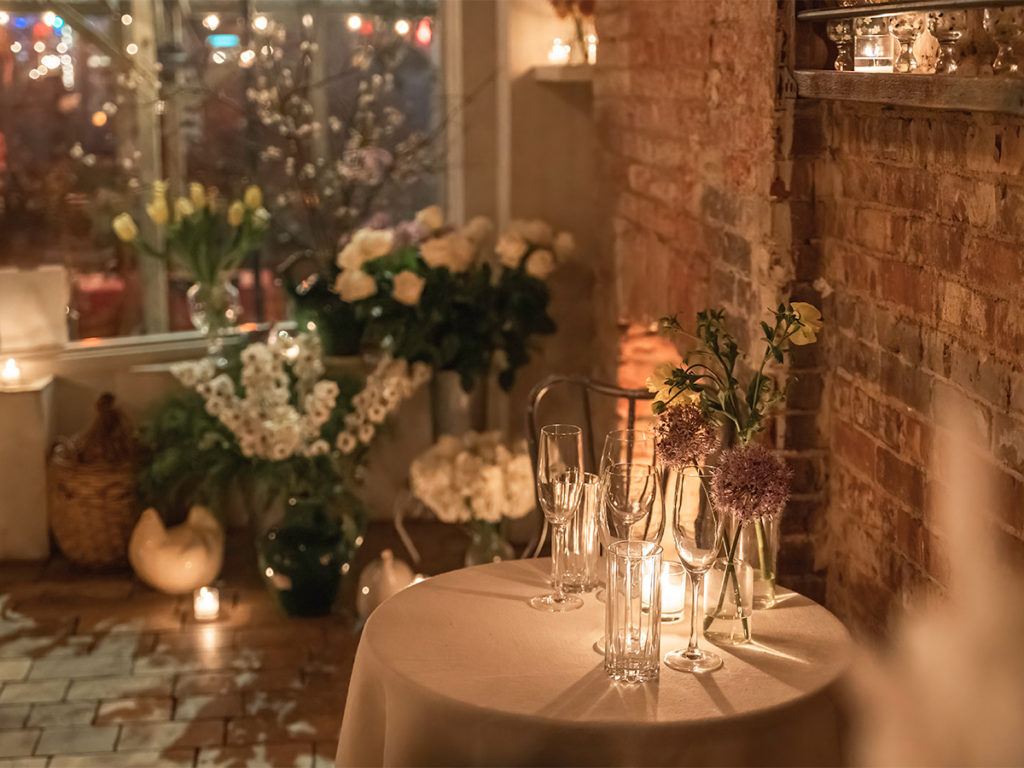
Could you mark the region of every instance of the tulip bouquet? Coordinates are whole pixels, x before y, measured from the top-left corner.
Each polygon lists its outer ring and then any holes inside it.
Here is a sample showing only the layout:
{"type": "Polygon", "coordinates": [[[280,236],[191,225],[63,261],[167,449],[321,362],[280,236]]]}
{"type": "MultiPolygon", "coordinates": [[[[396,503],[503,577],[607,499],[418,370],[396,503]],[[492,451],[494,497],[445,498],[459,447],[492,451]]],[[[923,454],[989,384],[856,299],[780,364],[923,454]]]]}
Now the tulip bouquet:
{"type": "Polygon", "coordinates": [[[567,233],[556,234],[542,221],[516,222],[498,241],[494,265],[482,254],[492,228],[489,220],[478,216],[459,229],[445,225],[441,210],[434,205],[419,212],[413,221],[388,230],[359,229],[338,255],[334,291],[353,310],[362,344],[381,349],[401,359],[425,362],[437,371],[457,371],[464,389],[470,391],[478,378],[486,374],[494,361],[499,365],[499,384],[507,390],[512,386],[517,369],[528,362],[531,336],[552,333],[556,328],[547,311],[549,296],[545,278],[574,251],[573,237],[567,233]]]}
{"type": "Polygon", "coordinates": [[[153,198],[145,207],[147,215],[158,229],[163,246],[154,246],[140,238],[137,225],[128,212],[115,217],[112,224],[115,235],[124,242],[135,244],[142,252],[161,259],[182,270],[189,279],[205,285],[215,284],[234,271],[247,253],[259,247],[263,241],[270,215],[262,205],[262,193],[256,185],[246,188],[243,198],[226,205],[215,188],[204,188],[200,183],[190,183],[188,197],[178,197],[172,204],[168,202],[166,184],[160,180],[153,184],[153,198]]]}
{"type": "MultiPolygon", "coordinates": [[[[710,490],[714,503],[734,521],[733,529],[725,544],[726,562],[716,609],[705,621],[705,629],[725,604],[730,587],[734,610],[743,604],[737,572],[743,530],[754,530],[757,547],[750,559],[754,560],[755,604],[760,589],[764,608],[774,603],[776,539],[770,535],[788,499],[791,472],[783,460],[752,440],[764,427],[775,406],[785,397],[788,381],[781,383],[769,368],[782,364],[792,347],[814,343],[823,324],[820,312],[812,305],[802,302],[782,303],[772,313],[772,321],[760,323],[765,346],[759,362],[748,371],[748,380],[744,386],[738,366],[741,358],[737,342],[726,328],[723,310],[706,310],[698,313],[696,339],[700,345],[685,356],[682,364],[664,363],[657,366],[646,384],[655,397],[652,409],[658,418],[654,429],[658,460],[664,472],[700,465],[721,448],[723,434],[734,435],[738,444],[717,454],[717,467],[710,490]]],[[[661,319],[661,328],[670,333],[686,334],[675,316],[661,319]]],[[[749,640],[748,616],[740,616],[744,637],[749,640]]]]}

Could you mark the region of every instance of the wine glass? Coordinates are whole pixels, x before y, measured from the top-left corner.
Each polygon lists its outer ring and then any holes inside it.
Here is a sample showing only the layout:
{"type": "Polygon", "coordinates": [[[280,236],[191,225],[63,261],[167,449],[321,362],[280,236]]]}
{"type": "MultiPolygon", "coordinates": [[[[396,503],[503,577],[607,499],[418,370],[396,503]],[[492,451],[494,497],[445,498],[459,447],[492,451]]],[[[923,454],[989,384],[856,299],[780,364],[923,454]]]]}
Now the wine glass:
{"type": "Polygon", "coordinates": [[[612,540],[644,539],[654,504],[656,484],[654,467],[648,464],[615,464],[604,470],[603,499],[606,522],[612,540]]]}
{"type": "Polygon", "coordinates": [[[629,491],[629,467],[654,467],[655,445],[653,436],[644,430],[634,429],[612,430],[606,435],[599,470],[601,485],[601,495],[603,544],[607,548],[612,541],[623,539],[644,539],[658,543],[664,528],[657,525],[660,521],[652,521],[651,515],[637,517],[624,529],[608,516],[612,514],[607,502],[607,488],[613,472],[620,481],[624,480],[628,483],[618,490],[629,491]]]}
{"type": "Polygon", "coordinates": [[[700,650],[698,646],[698,606],[703,605],[704,576],[718,556],[724,532],[725,517],[710,499],[710,486],[714,471],[709,468],[689,468],[682,469],[665,468],[662,502],[666,507],[665,516],[671,516],[673,536],[683,565],[689,575],[691,584],[691,626],[688,647],[672,651],[665,656],[666,665],[678,671],[699,673],[712,671],[722,666],[722,658],[714,653],[700,650]]]}
{"type": "Polygon", "coordinates": [[[580,504],[584,485],[582,431],[579,426],[556,424],[542,427],[538,456],[537,477],[538,496],[543,513],[552,530],[552,569],[554,593],[532,598],[530,604],[536,609],[556,613],[579,609],[583,604],[581,597],[565,594],[563,587],[563,563],[566,553],[566,525],[580,504]]]}

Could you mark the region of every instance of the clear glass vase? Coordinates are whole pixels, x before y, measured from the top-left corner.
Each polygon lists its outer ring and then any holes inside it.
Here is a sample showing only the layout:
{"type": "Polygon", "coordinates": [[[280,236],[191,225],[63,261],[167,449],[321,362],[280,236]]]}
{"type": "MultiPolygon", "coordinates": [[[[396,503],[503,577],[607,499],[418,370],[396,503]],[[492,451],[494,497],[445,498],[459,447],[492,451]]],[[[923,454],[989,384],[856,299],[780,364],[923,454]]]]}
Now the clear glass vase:
{"type": "Polygon", "coordinates": [[[186,294],[191,322],[198,331],[207,337],[207,347],[209,355],[219,355],[223,348],[223,333],[236,326],[242,311],[239,291],[229,279],[213,283],[197,282],[188,289],[186,294]]]}
{"type": "Polygon", "coordinates": [[[515,552],[511,545],[506,539],[500,523],[481,521],[474,521],[469,524],[471,539],[471,543],[467,549],[464,562],[467,567],[501,561],[515,559],[515,552]]]}

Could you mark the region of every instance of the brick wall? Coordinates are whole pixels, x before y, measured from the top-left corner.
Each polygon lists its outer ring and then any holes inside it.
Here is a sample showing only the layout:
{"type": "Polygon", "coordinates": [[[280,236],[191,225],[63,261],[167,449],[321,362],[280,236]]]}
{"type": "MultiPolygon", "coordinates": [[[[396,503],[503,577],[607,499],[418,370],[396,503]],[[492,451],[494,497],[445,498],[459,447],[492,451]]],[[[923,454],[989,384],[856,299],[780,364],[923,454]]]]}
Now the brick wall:
{"type": "Polygon", "coordinates": [[[1003,500],[993,521],[1006,548],[1023,561],[1021,504],[1024,463],[1024,313],[1021,307],[1024,121],[1007,117],[792,100],[778,81],[777,64],[791,62],[791,4],[705,0],[631,3],[601,0],[597,23],[601,42],[595,96],[607,244],[598,275],[601,370],[631,379],[651,347],[638,341],[651,319],[674,310],[689,319],[703,306],[722,306],[736,321],[744,345],[756,323],[780,295],[821,303],[829,326],[821,344],[800,350],[791,367],[797,379],[784,412],[768,435],[795,470],[794,497],[785,516],[781,568],[785,582],[824,600],[854,629],[883,632],[889,610],[922,588],[941,595],[946,576],[941,538],[928,518],[928,500],[943,487],[930,465],[931,447],[950,414],[968,414],[980,472],[1003,500]]]}

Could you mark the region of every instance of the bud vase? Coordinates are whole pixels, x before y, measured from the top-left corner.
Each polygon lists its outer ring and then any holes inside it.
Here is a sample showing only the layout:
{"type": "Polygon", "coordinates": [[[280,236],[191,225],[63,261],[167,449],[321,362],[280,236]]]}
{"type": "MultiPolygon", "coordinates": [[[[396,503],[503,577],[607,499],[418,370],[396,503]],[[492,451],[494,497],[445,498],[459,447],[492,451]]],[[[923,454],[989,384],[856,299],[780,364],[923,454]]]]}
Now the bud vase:
{"type": "Polygon", "coordinates": [[[757,560],[757,536],[754,531],[753,523],[740,521],[734,517],[730,517],[728,529],[723,540],[723,556],[716,560],[706,577],[704,635],[711,642],[723,645],[738,645],[751,641],[751,619],[754,607],[754,564],[757,560]]]}
{"type": "Polygon", "coordinates": [[[219,355],[223,348],[223,335],[226,330],[235,327],[242,311],[239,291],[229,279],[213,283],[197,282],[188,289],[186,294],[191,322],[198,331],[207,337],[207,349],[210,356],[219,355]]]}
{"type": "Polygon", "coordinates": [[[465,556],[465,566],[470,566],[514,559],[515,553],[510,543],[506,540],[502,530],[502,524],[483,521],[474,521],[470,523],[471,542],[465,556]]]}

